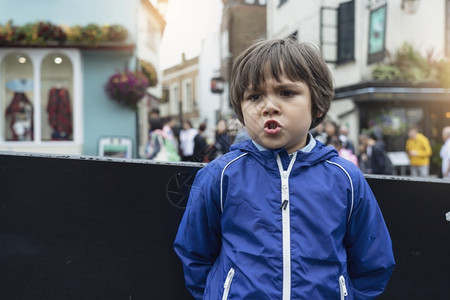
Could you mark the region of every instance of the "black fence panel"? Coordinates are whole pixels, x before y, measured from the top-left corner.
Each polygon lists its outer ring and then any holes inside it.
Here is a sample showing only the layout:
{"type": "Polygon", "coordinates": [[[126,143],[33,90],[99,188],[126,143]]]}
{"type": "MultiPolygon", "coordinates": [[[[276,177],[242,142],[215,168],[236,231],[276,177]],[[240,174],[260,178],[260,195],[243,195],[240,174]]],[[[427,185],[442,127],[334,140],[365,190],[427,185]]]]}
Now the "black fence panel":
{"type": "Polygon", "coordinates": [[[190,185],[199,166],[191,165],[168,165],[87,158],[78,159],[28,156],[0,155],[0,299],[128,299],[191,299],[185,289],[181,266],[173,250],[173,243],[183,211],[190,185]]]}
{"type": "Polygon", "coordinates": [[[396,179],[388,179],[374,176],[367,179],[378,201],[391,235],[396,262],[396,266],[385,293],[378,299],[450,299],[450,222],[446,218],[446,214],[450,212],[450,184],[441,180],[417,180],[400,177],[396,179]]]}
{"type": "MultiPolygon", "coordinates": [[[[181,266],[173,250],[173,243],[195,173],[201,168],[202,164],[161,164],[138,160],[103,159],[92,157],[79,157],[2,153],[0,157],[0,299],[31,299],[35,300],[64,299],[192,299],[185,289],[181,266]]],[[[391,234],[397,266],[382,299],[450,299],[450,224],[444,216],[450,210],[450,184],[437,180],[419,181],[403,177],[366,176],[378,200],[391,234]]]]}

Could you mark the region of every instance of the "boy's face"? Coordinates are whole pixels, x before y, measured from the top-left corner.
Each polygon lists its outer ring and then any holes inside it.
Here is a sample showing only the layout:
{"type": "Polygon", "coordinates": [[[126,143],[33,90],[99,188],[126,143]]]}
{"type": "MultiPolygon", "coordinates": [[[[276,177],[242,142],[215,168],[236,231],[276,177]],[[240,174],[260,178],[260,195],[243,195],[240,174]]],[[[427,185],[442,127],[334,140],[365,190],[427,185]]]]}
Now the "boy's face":
{"type": "Polygon", "coordinates": [[[284,75],[280,77],[280,82],[276,81],[270,74],[270,72],[266,72],[265,75],[266,80],[263,86],[258,90],[249,87],[245,90],[241,104],[245,125],[250,136],[256,143],[270,149],[285,148],[289,154],[294,152],[304,147],[306,143],[308,132],[312,121],[311,110],[311,96],[309,87],[303,81],[297,81],[293,82],[284,75]]]}

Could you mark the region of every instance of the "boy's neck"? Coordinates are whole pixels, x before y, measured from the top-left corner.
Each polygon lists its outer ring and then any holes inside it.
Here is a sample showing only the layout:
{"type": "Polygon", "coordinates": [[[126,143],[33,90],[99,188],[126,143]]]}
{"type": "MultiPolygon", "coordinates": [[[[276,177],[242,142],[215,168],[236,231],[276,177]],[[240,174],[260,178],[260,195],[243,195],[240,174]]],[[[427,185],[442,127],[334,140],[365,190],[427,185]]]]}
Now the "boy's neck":
{"type": "MultiPolygon", "coordinates": [[[[313,147],[314,148],[316,144],[316,142],[314,138],[313,139],[310,133],[309,132],[307,136],[306,145],[302,148],[297,150],[294,152],[301,151],[307,153],[312,151],[313,147]]],[[[258,144],[253,140],[252,141],[255,146],[256,146],[259,151],[265,151],[270,149],[265,148],[265,147],[258,144]]],[[[293,154],[291,153],[290,153],[288,154],[293,154]]]]}

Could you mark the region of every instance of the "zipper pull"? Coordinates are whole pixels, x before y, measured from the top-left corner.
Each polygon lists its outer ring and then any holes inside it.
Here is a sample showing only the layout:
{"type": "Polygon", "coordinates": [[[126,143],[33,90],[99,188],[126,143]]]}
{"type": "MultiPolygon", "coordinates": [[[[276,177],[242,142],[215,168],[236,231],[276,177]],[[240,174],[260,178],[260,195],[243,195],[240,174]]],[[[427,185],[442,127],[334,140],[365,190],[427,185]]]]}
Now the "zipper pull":
{"type": "Polygon", "coordinates": [[[280,209],[286,210],[286,208],[288,204],[288,200],[283,200],[282,205],[281,203],[280,209]]]}
{"type": "Polygon", "coordinates": [[[228,287],[229,287],[234,276],[235,271],[234,268],[231,268],[228,273],[227,277],[224,284],[224,289],[228,289],[228,287]]]}
{"type": "Polygon", "coordinates": [[[348,292],[346,286],[345,278],[342,274],[339,278],[340,289],[341,295],[341,299],[343,300],[348,294],[348,292]]]}

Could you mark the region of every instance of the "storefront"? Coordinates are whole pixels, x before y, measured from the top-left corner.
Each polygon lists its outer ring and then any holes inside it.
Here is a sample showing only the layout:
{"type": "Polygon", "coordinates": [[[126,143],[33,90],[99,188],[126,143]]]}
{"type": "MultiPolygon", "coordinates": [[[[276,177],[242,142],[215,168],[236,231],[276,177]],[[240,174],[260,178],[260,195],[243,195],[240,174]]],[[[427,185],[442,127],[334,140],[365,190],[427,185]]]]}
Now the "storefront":
{"type": "Polygon", "coordinates": [[[78,155],[99,155],[99,141],[105,137],[119,137],[131,139],[133,146],[133,157],[136,157],[136,112],[110,100],[104,90],[109,75],[128,66],[133,57],[134,45],[124,44],[120,45],[103,45],[95,47],[0,47],[0,151],[67,154],[78,155]]]}
{"type": "Polygon", "coordinates": [[[82,87],[81,58],[80,51],[76,49],[28,48],[5,48],[0,50],[0,103],[1,107],[0,126],[0,143],[2,147],[11,150],[27,151],[29,147],[55,148],[64,149],[64,153],[80,154],[82,143],[82,87]]]}
{"type": "Polygon", "coordinates": [[[440,168],[439,150],[443,143],[441,135],[443,127],[450,125],[450,90],[442,88],[436,83],[424,83],[416,84],[404,82],[392,82],[370,81],[336,89],[336,100],[351,99],[355,104],[356,108],[354,117],[359,121],[359,132],[378,130],[383,136],[387,151],[404,151],[407,137],[407,128],[411,126],[417,126],[424,135],[429,138],[433,151],[431,167],[431,173],[437,174],[440,168]]]}

